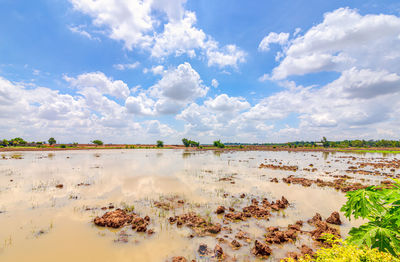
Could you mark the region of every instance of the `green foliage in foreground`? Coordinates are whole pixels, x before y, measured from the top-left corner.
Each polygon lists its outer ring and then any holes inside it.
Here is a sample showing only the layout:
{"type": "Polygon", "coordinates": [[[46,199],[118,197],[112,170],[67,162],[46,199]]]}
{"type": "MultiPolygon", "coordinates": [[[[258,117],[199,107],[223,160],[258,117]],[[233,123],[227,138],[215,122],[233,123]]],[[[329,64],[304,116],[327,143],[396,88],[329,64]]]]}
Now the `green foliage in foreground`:
{"type": "Polygon", "coordinates": [[[219,148],[223,148],[226,146],[222,143],[221,142],[220,140],[216,140],[218,141],[214,141],[213,144],[214,146],[219,148]]]}
{"type": "MultiPolygon", "coordinates": [[[[384,262],[400,262],[398,258],[393,257],[392,255],[388,253],[382,252],[375,248],[371,249],[366,247],[358,247],[345,241],[338,239],[331,235],[326,235],[327,241],[329,243],[333,246],[329,248],[322,248],[317,251],[315,257],[311,258],[308,254],[297,261],[302,262],[356,262],[377,262],[375,261],[384,262]]],[[[288,258],[282,261],[289,262],[296,262],[292,259],[288,258]]]]}
{"type": "Polygon", "coordinates": [[[346,193],[348,199],[346,203],[342,208],[341,211],[345,212],[345,216],[349,218],[354,217],[355,219],[360,218],[366,219],[370,221],[357,228],[352,228],[349,233],[350,237],[347,239],[350,243],[361,247],[376,248],[381,251],[388,252],[394,256],[400,255],[400,184],[398,180],[394,180],[394,185],[386,189],[379,186],[373,186],[363,189],[346,193]]]}

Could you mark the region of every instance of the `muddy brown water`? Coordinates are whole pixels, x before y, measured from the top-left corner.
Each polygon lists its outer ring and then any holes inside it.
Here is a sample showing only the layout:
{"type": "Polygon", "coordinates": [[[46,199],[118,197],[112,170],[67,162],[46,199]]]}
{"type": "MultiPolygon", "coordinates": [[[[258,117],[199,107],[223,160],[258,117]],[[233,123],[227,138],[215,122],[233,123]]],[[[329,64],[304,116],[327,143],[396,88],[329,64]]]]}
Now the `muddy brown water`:
{"type": "MultiPolygon", "coordinates": [[[[165,261],[174,256],[182,256],[200,261],[210,261],[207,257],[201,258],[196,251],[202,242],[212,249],[218,242],[216,237],[223,237],[229,242],[220,244],[224,252],[240,261],[253,261],[257,259],[250,252],[255,239],[262,240],[268,226],[286,226],[300,220],[307,221],[318,211],[324,219],[334,211],[339,211],[345,200],[345,194],[330,188],[306,187],[269,182],[274,177],[280,179],[289,175],[330,180],[332,175],[343,175],[350,164],[348,158],[340,158],[353,155],[344,153],[300,152],[268,152],[256,151],[219,153],[211,151],[187,152],[180,150],[120,150],[37,152],[9,152],[0,154],[0,261],[165,261]],[[282,211],[273,212],[269,220],[255,219],[229,223],[233,233],[220,232],[217,236],[211,236],[188,238],[193,232],[188,228],[168,224],[168,217],[192,211],[215,223],[222,223],[223,216],[213,213],[219,205],[238,209],[250,204],[252,198],[274,200],[286,196],[291,206],[282,211]],[[134,212],[142,216],[148,215],[151,219],[150,228],[156,232],[152,235],[134,232],[130,227],[119,229],[100,228],[93,224],[93,219],[105,213],[101,208],[111,203],[116,207],[134,207],[134,212]],[[154,201],[164,201],[172,197],[186,201],[183,206],[169,211],[154,207],[154,201]],[[234,251],[228,244],[239,230],[247,231],[253,242],[242,241],[243,247],[234,251]],[[267,163],[299,166],[298,172],[257,168],[261,163],[267,163]],[[311,164],[318,170],[314,172],[303,171],[311,164]],[[234,183],[218,180],[231,176],[234,183]],[[238,197],[243,193],[247,194],[245,198],[238,197]],[[64,188],[55,188],[60,183],[64,188]],[[88,185],[78,186],[81,182],[88,185]]],[[[301,235],[296,242],[283,245],[271,245],[273,253],[268,260],[279,261],[289,251],[296,251],[303,243],[313,247],[313,242],[308,235],[301,235]]],[[[343,223],[339,228],[342,236],[346,236],[352,226],[359,225],[361,221],[349,221],[341,215],[343,223]]],[[[350,174],[354,179],[365,178],[369,184],[378,183],[383,177],[350,174]]],[[[352,162],[373,161],[381,154],[354,155],[357,159],[352,162]]],[[[314,227],[305,224],[303,230],[310,230],[314,227]]],[[[395,158],[389,155],[383,159],[395,158]]]]}

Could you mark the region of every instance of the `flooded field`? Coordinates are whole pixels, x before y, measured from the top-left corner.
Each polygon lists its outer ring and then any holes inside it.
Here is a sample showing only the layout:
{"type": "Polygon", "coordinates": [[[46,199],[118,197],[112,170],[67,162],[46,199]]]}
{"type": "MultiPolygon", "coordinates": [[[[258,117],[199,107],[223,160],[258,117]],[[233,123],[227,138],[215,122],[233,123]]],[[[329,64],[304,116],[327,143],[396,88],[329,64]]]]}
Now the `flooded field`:
{"type": "MultiPolygon", "coordinates": [[[[399,175],[399,161],[395,156],[374,154],[355,155],[342,153],[304,152],[279,152],[255,151],[233,152],[162,150],[101,150],[46,152],[14,152],[0,153],[0,261],[171,261],[175,257],[183,256],[189,261],[213,261],[223,258],[229,261],[254,261],[261,260],[278,261],[286,256],[288,252],[299,252],[303,245],[315,250],[319,245],[315,224],[306,222],[319,213],[324,221],[335,211],[339,211],[346,199],[344,192],[368,185],[379,184],[399,175]],[[126,221],[120,220],[112,224],[100,219],[105,213],[115,211],[126,217],[126,221]],[[278,232],[284,232],[283,237],[278,237],[278,232]]],[[[359,225],[362,221],[349,221],[340,213],[341,226],[329,222],[329,229],[345,237],[352,226],[359,225]]]]}

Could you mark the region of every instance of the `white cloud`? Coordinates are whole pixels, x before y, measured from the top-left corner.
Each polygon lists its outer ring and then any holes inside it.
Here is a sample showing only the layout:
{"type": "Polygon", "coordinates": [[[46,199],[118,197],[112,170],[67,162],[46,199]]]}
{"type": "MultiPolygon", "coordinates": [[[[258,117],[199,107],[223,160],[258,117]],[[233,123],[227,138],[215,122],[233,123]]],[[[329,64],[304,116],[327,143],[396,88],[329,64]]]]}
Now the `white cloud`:
{"type": "Polygon", "coordinates": [[[93,37],[90,33],[83,29],[85,27],[81,25],[79,26],[72,26],[68,27],[69,30],[74,33],[78,34],[87,38],[91,40],[94,40],[99,41],[101,40],[97,37],[93,37]]]}
{"type": "Polygon", "coordinates": [[[87,143],[96,138],[101,139],[107,143],[140,143],[153,142],[161,136],[171,138],[170,142],[175,141],[177,132],[167,125],[155,120],[145,121],[140,123],[134,122],[131,116],[126,113],[125,107],[109,99],[96,89],[92,87],[83,88],[78,90],[78,95],[61,94],[59,91],[44,87],[39,87],[32,84],[23,84],[13,83],[0,76],[0,122],[8,124],[0,126],[3,138],[22,137],[30,141],[39,141],[46,140],[53,135],[60,143],[79,142],[87,143]]]}
{"type": "Polygon", "coordinates": [[[209,66],[217,66],[220,68],[226,67],[230,66],[236,69],[239,63],[244,63],[246,60],[246,53],[238,48],[237,46],[233,45],[228,45],[223,48],[224,49],[209,48],[207,49],[208,65],[209,66]]]}
{"type": "Polygon", "coordinates": [[[266,52],[270,50],[270,49],[269,45],[272,43],[277,43],[281,45],[285,45],[288,41],[289,37],[289,33],[280,33],[278,34],[274,32],[271,32],[265,37],[263,39],[260,43],[258,49],[261,51],[266,52]]]}
{"type": "Polygon", "coordinates": [[[300,35],[289,42],[288,47],[284,49],[284,58],[280,64],[273,70],[272,79],[283,79],[291,75],[302,75],[310,73],[325,71],[336,71],[340,72],[354,67],[361,68],[368,68],[373,70],[384,69],[394,72],[400,72],[400,50],[398,47],[400,44],[400,39],[397,37],[400,33],[400,18],[393,15],[368,15],[362,16],[355,10],[347,8],[341,8],[325,14],[323,22],[306,31],[304,35],[300,35]]]}
{"type": "Polygon", "coordinates": [[[118,70],[122,71],[124,70],[133,69],[137,68],[140,64],[139,62],[133,62],[135,63],[127,64],[114,64],[113,67],[118,70]]]}
{"type": "Polygon", "coordinates": [[[203,97],[207,94],[209,88],[203,84],[199,74],[193,69],[189,63],[185,62],[176,68],[165,70],[162,66],[154,67],[150,70],[155,74],[162,74],[162,78],[154,85],[147,90],[136,97],[128,97],[125,104],[130,113],[145,115],[176,114],[182,109],[190,103],[194,101],[198,98],[203,97]]]}
{"type": "MultiPolygon", "coordinates": [[[[172,54],[179,56],[185,54],[191,58],[197,56],[196,52],[205,55],[208,60],[208,66],[229,67],[237,68],[238,64],[245,62],[246,53],[233,44],[220,47],[218,43],[200,29],[195,26],[196,22],[196,13],[184,9],[185,0],[173,0],[173,1],[161,0],[70,0],[75,10],[79,11],[92,17],[94,26],[106,29],[108,36],[113,39],[118,40],[123,42],[125,47],[129,50],[136,48],[150,51],[152,57],[163,59],[172,54]]],[[[90,34],[75,27],[73,30],[89,37],[90,34]]]]}
{"type": "Polygon", "coordinates": [[[126,99],[125,105],[129,113],[130,113],[138,115],[153,115],[154,113],[153,108],[155,103],[152,99],[148,98],[146,94],[141,92],[138,96],[134,97],[131,96],[126,99]]]}
{"type": "Polygon", "coordinates": [[[204,104],[209,108],[216,111],[226,112],[239,111],[244,110],[250,107],[250,105],[244,98],[238,97],[229,97],[229,96],[225,94],[221,94],[214,99],[210,99],[205,101],[204,104]]]}
{"type": "Polygon", "coordinates": [[[147,74],[147,73],[151,72],[155,75],[163,75],[161,74],[165,73],[164,67],[161,65],[157,65],[159,66],[154,66],[151,68],[150,69],[146,68],[143,69],[143,73],[147,74]]]}
{"type": "Polygon", "coordinates": [[[125,98],[129,96],[130,91],[127,85],[123,81],[119,80],[114,80],[106,76],[101,72],[94,72],[82,74],[75,78],[66,76],[63,78],[72,85],[71,86],[75,87],[81,90],[89,89],[93,90],[97,90],[99,92],[103,94],[108,94],[113,96],[117,98],[125,98]]]}
{"type": "Polygon", "coordinates": [[[155,43],[151,51],[152,56],[157,57],[163,57],[169,55],[173,53],[178,56],[185,53],[189,55],[189,57],[195,57],[195,49],[201,49],[205,47],[205,43],[206,35],[203,31],[193,26],[196,22],[196,15],[192,12],[186,12],[184,19],[171,22],[165,25],[163,33],[156,35],[155,39],[155,43]]]}
{"type": "Polygon", "coordinates": [[[189,63],[186,62],[178,66],[176,69],[167,71],[163,76],[161,80],[149,89],[152,96],[161,98],[162,97],[177,101],[182,101],[186,102],[207,95],[208,87],[204,86],[199,74],[193,69],[189,63]]]}
{"type": "Polygon", "coordinates": [[[211,84],[212,87],[217,88],[218,88],[219,84],[219,83],[216,79],[212,79],[211,84]]]}

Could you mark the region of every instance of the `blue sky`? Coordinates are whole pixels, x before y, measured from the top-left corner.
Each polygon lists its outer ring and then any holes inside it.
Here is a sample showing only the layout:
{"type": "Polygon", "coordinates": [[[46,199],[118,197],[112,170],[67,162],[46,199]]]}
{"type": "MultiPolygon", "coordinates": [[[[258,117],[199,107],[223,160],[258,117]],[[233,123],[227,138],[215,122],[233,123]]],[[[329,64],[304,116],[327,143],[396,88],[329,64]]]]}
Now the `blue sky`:
{"type": "Polygon", "coordinates": [[[400,4],[396,1],[260,1],[110,0],[51,0],[44,1],[0,0],[0,121],[0,134],[5,138],[21,136],[29,140],[45,140],[52,135],[62,142],[86,142],[98,138],[110,143],[149,143],[161,138],[168,143],[178,143],[183,136],[208,143],[217,138],[227,142],[283,142],[297,140],[319,140],[323,135],[331,139],[364,138],[383,138],[398,139],[400,84],[400,4]]]}

